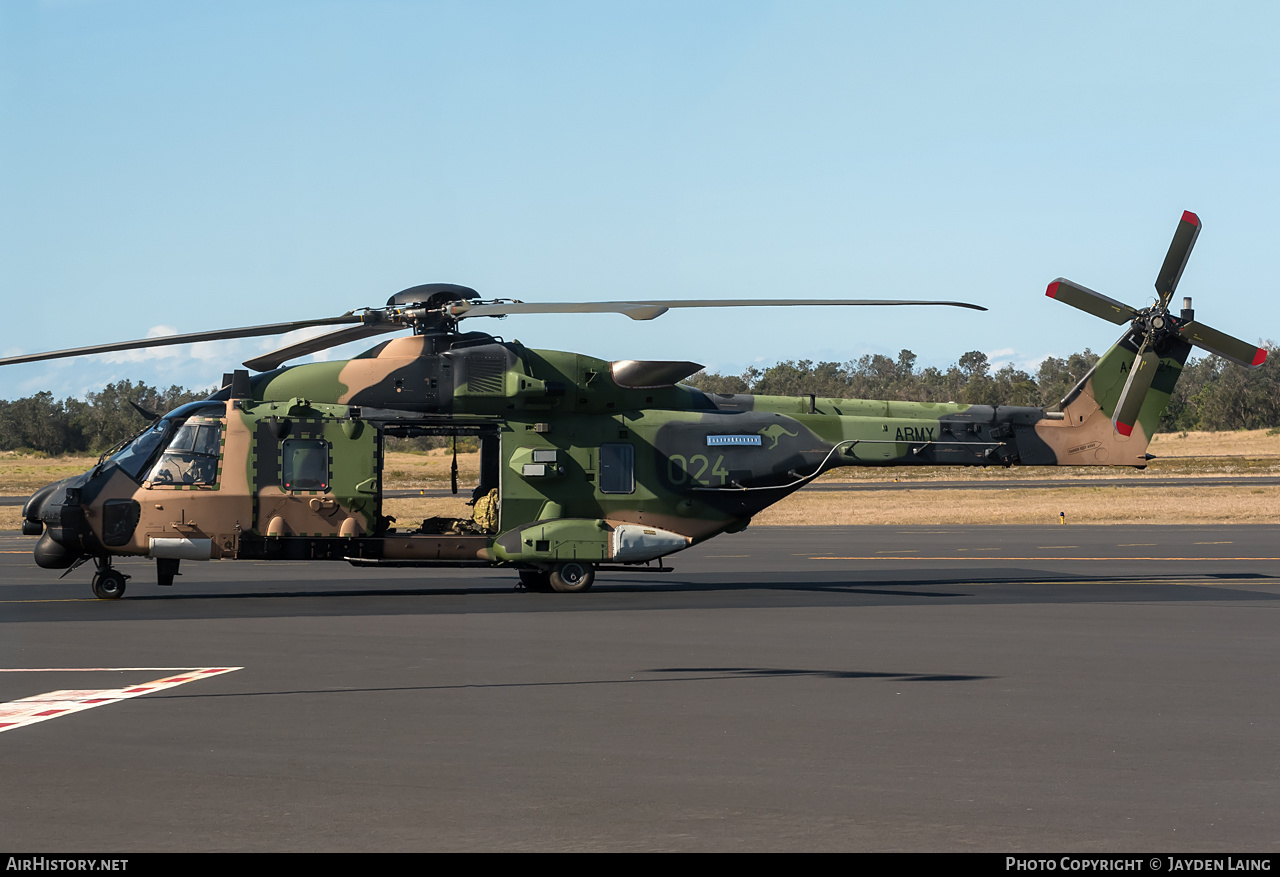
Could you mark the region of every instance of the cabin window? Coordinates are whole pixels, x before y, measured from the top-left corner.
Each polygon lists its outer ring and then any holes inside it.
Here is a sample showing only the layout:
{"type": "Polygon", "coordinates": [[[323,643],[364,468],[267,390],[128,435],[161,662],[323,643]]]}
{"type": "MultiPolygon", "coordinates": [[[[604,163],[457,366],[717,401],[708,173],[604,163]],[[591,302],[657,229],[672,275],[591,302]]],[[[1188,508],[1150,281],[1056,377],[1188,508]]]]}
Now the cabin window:
{"type": "Polygon", "coordinates": [[[282,442],[282,463],[281,467],[282,487],[287,490],[329,490],[329,445],[327,441],[308,439],[291,439],[282,442]]]}
{"type": "Polygon", "coordinates": [[[601,445],[599,451],[600,469],[599,488],[601,493],[626,494],[633,493],[635,488],[634,469],[634,447],[630,444],[614,443],[601,445]]]}
{"type": "Polygon", "coordinates": [[[152,469],[147,478],[153,485],[214,484],[217,480],[219,456],[221,451],[221,426],[218,422],[210,423],[188,422],[177,429],[158,461],[152,469]]]}

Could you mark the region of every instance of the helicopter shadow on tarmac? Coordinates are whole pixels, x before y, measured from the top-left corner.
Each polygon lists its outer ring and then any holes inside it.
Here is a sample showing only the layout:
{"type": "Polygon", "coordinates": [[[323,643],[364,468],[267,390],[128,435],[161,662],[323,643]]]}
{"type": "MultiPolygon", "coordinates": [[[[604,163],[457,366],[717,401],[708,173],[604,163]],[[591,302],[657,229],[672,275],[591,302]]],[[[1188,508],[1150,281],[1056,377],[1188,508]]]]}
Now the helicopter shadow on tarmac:
{"type": "Polygon", "coordinates": [[[512,682],[470,683],[406,686],[337,687],[333,688],[202,693],[192,692],[152,695],[151,700],[179,699],[240,698],[328,695],[379,694],[465,690],[567,688],[631,685],[666,685],[690,683],[727,682],[773,678],[815,678],[854,681],[936,682],[973,682],[1000,678],[989,675],[955,674],[828,669],[759,667],[674,667],[646,669],[614,678],[512,682]]]}
{"type": "Polygon", "coordinates": [[[1229,585],[1233,582],[1263,585],[1280,582],[1280,577],[1257,573],[1108,576],[1071,575],[1032,569],[989,568],[941,575],[935,570],[899,569],[886,576],[882,570],[856,577],[840,572],[779,575],[711,572],[650,582],[602,580],[590,596],[524,592],[507,577],[486,576],[470,586],[423,587],[419,581],[404,587],[348,587],[336,580],[327,587],[317,582],[276,590],[258,588],[243,580],[226,583],[233,589],[212,591],[209,583],[192,584],[201,592],[135,593],[107,608],[97,600],[19,600],[10,603],[5,620],[101,621],[302,616],[346,616],[596,612],[668,609],[705,609],[908,606],[931,607],[968,605],[1126,603],[1277,600],[1280,594],[1229,585]]]}

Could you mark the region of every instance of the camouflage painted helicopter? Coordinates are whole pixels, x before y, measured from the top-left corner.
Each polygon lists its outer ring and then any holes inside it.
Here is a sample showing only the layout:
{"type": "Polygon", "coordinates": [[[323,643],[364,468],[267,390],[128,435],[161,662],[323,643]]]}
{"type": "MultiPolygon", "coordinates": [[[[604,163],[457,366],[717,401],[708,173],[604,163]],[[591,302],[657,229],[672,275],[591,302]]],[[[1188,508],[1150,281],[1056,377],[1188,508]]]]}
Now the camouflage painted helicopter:
{"type": "Polygon", "coordinates": [[[33,554],[41,568],[69,570],[92,559],[94,594],[107,600],[122,596],[128,577],[111,565],[117,555],[155,558],[159,585],[170,585],[182,559],[324,559],[370,566],[502,566],[515,569],[528,590],[578,592],[591,588],[597,570],[641,569],[717,534],[742,530],[754,515],[837,466],[1146,465],[1148,444],[1193,345],[1246,366],[1261,366],[1266,351],[1196,322],[1188,301],[1177,316],[1168,307],[1201,226],[1195,214],[1184,213],[1157,279],[1155,304],[1138,310],[1061,278],[1048,285],[1048,296],[1125,327],[1122,337],[1064,399],[1048,408],[713,394],[679,384],[702,367],[692,362],[602,360],[579,354],[537,350],[458,327],[464,318],[539,313],[621,313],[638,320],[653,319],[671,308],[801,305],[946,305],[984,309],[960,302],[848,301],[659,301],[529,304],[509,300],[483,301],[473,289],[449,284],[423,284],[392,296],[385,307],[328,318],[108,344],[0,360],[4,364],[179,343],[278,334],[305,326],[350,325],[252,359],[224,379],[220,392],[167,413],[83,474],[37,490],[24,507],[23,534],[40,537],[33,554]],[[400,529],[382,510],[384,437],[424,435],[475,436],[482,451],[474,519],[400,529]],[[349,361],[282,365],[291,359],[336,345],[407,329],[413,334],[388,340],[349,361]]]}

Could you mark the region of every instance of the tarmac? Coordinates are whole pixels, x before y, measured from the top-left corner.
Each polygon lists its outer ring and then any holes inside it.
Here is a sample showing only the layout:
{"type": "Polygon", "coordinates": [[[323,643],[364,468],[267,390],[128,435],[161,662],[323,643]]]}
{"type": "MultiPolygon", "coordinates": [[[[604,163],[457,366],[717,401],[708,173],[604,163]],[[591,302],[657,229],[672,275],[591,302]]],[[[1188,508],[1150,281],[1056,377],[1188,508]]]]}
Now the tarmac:
{"type": "Polygon", "coordinates": [[[483,850],[1257,852],[1280,849],[1279,699],[1280,526],[1140,526],[886,527],[758,527],[671,556],[672,573],[602,573],[591,593],[571,595],[520,592],[509,570],[358,569],[341,563],[185,562],[173,588],[157,587],[150,562],[119,563],[132,577],[122,601],[94,600],[87,565],[61,579],[31,562],[32,537],[0,536],[0,849],[31,852],[260,851],[479,851],[483,850]]]}

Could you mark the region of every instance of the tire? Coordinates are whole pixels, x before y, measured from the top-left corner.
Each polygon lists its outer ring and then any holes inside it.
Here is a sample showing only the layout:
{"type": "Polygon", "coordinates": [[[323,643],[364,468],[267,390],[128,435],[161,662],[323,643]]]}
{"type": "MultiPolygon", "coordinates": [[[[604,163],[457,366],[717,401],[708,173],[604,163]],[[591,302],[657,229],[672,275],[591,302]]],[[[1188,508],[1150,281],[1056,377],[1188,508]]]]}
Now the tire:
{"type": "Polygon", "coordinates": [[[99,599],[114,600],[122,597],[126,589],[126,577],[121,573],[112,569],[97,572],[92,581],[92,590],[99,599]]]}
{"type": "Polygon", "coordinates": [[[574,561],[560,564],[551,571],[549,578],[551,587],[554,591],[562,593],[579,593],[587,591],[591,588],[594,582],[595,570],[592,564],[574,561]]]}
{"type": "Polygon", "coordinates": [[[520,570],[519,573],[520,582],[527,591],[544,593],[552,590],[548,572],[543,570],[538,570],[520,570]]]}

